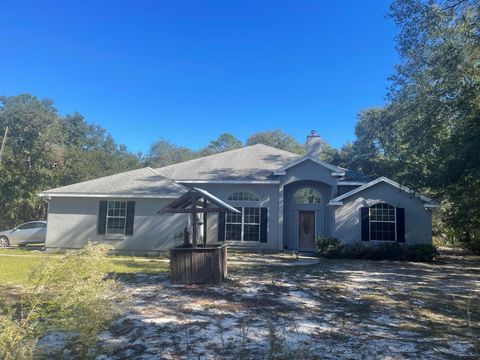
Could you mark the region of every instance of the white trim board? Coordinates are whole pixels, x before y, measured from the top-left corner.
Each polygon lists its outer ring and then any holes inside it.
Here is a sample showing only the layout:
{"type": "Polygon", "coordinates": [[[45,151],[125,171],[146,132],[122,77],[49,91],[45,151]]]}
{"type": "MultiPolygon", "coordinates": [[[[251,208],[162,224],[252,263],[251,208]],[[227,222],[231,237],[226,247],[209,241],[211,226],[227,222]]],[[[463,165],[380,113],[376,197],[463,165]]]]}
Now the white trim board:
{"type": "Polygon", "coordinates": [[[344,169],[338,167],[327,163],[317,158],[310,155],[306,155],[304,156],[294,160],[286,165],[276,170],[274,170],[273,174],[276,175],[284,175],[286,174],[286,170],[307,160],[310,160],[322,166],[323,166],[332,171],[331,175],[334,176],[342,176],[346,175],[344,169]]]}
{"type": "Polygon", "coordinates": [[[62,197],[88,198],[157,198],[174,199],[182,195],[157,195],[141,194],[127,193],[129,194],[123,193],[54,193],[42,192],[37,195],[45,198],[62,197]]]}
{"type": "Polygon", "coordinates": [[[185,184],[278,184],[281,182],[278,180],[175,180],[176,183],[180,184],[184,183],[185,184]]]}

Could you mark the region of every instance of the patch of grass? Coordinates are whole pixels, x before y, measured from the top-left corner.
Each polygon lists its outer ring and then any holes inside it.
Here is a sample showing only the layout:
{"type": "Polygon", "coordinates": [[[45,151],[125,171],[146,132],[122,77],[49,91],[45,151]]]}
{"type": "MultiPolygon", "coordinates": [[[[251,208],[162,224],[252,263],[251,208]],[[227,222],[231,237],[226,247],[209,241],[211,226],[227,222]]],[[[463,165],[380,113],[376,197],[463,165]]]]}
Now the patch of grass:
{"type": "MultiPolygon", "coordinates": [[[[48,254],[41,252],[34,252],[17,249],[8,249],[0,251],[0,286],[6,286],[19,285],[24,286],[31,285],[30,274],[46,262],[57,263],[62,256],[58,254],[48,254]],[[9,256],[2,256],[4,254],[9,256]]],[[[125,274],[138,273],[155,274],[167,272],[169,268],[169,261],[148,258],[136,257],[118,257],[112,256],[111,259],[114,266],[113,271],[116,274],[125,274]]]]}
{"type": "Polygon", "coordinates": [[[54,262],[59,261],[54,258],[48,258],[45,256],[28,257],[20,255],[18,256],[0,256],[0,285],[31,285],[30,276],[35,269],[40,267],[43,263],[46,260],[54,262]]]}

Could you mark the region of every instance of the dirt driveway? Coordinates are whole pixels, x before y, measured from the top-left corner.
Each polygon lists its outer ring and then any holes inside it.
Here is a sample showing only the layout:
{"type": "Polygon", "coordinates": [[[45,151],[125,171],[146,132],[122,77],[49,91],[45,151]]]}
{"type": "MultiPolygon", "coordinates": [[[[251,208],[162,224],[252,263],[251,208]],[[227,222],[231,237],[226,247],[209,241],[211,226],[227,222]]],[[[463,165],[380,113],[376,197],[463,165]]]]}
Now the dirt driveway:
{"type": "Polygon", "coordinates": [[[123,279],[123,290],[131,296],[131,308],[103,337],[103,344],[108,350],[101,358],[186,359],[281,359],[285,358],[312,359],[474,359],[478,356],[474,347],[478,342],[480,307],[480,261],[476,258],[446,254],[438,262],[433,264],[347,260],[314,260],[302,259],[297,263],[279,256],[239,255],[230,258],[230,279],[223,287],[183,286],[170,286],[167,275],[138,275],[123,279]],[[467,307],[471,318],[471,327],[467,326],[467,307]]]}

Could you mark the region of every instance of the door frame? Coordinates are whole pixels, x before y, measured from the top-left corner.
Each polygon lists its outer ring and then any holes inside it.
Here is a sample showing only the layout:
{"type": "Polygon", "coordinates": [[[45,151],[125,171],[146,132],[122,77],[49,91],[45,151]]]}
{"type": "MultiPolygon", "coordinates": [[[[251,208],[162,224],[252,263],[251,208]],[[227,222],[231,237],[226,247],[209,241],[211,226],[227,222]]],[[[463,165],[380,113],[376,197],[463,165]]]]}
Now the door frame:
{"type": "Polygon", "coordinates": [[[316,216],[317,211],[313,210],[298,210],[297,223],[297,249],[300,251],[315,251],[315,246],[316,230],[317,214],[316,216]],[[313,244],[312,249],[301,248],[300,245],[300,229],[301,231],[300,225],[301,227],[300,221],[300,217],[302,213],[312,213],[313,215],[313,244]]]}

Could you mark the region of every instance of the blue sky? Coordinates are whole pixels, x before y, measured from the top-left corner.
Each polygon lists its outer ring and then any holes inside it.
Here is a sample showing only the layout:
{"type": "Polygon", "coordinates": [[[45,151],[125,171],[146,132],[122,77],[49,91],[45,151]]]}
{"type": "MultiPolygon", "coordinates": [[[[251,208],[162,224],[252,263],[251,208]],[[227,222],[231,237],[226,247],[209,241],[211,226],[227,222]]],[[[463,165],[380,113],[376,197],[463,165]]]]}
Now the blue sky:
{"type": "Polygon", "coordinates": [[[223,132],[231,132],[243,141],[254,132],[280,128],[302,141],[311,129],[315,129],[336,148],[354,138],[355,115],[362,109],[383,104],[386,88],[398,56],[394,48],[395,27],[386,16],[390,1],[377,0],[313,1],[294,0],[258,1],[183,1],[179,0],[123,1],[83,1],[4,1],[0,3],[0,31],[2,35],[0,63],[0,95],[13,95],[28,92],[42,98],[51,97],[62,114],[80,112],[91,122],[102,125],[121,143],[126,144],[130,150],[146,152],[152,142],[161,137],[192,148],[202,147],[223,132]]]}

